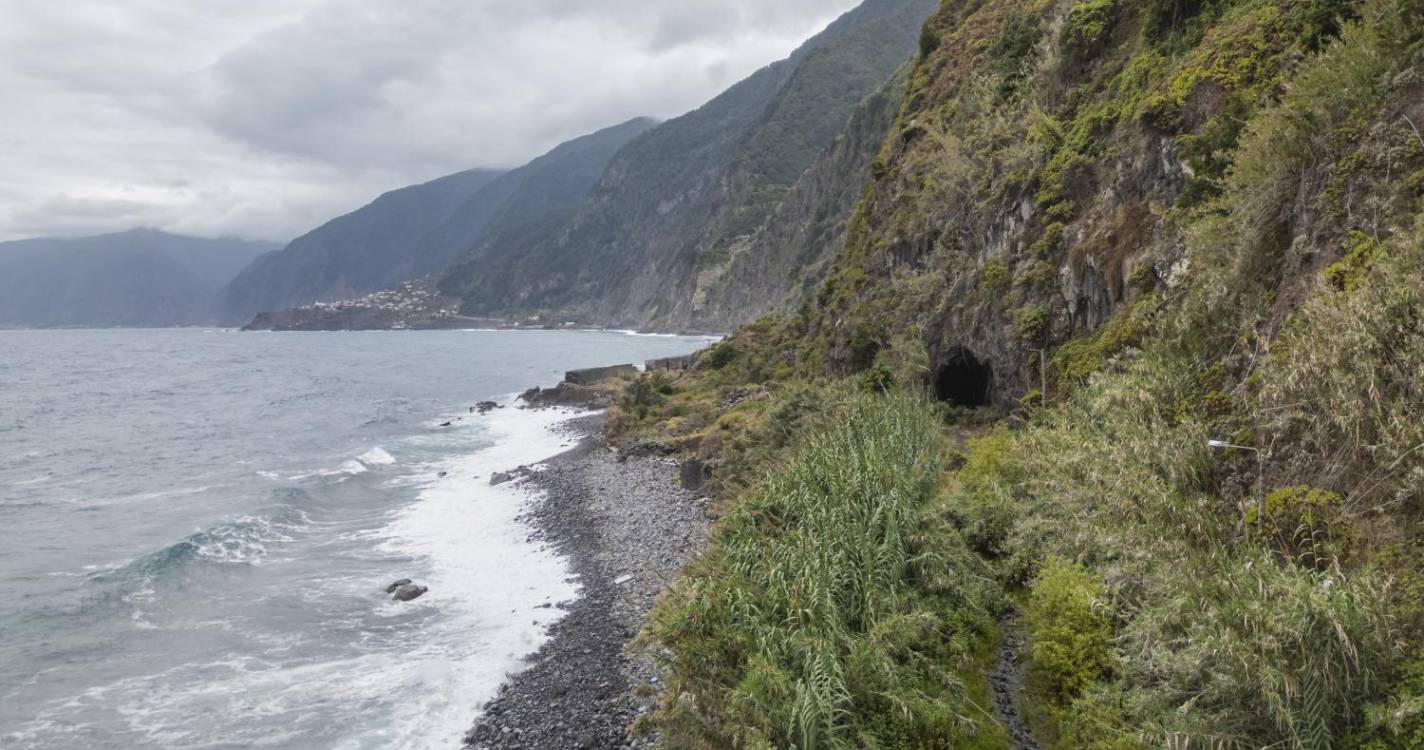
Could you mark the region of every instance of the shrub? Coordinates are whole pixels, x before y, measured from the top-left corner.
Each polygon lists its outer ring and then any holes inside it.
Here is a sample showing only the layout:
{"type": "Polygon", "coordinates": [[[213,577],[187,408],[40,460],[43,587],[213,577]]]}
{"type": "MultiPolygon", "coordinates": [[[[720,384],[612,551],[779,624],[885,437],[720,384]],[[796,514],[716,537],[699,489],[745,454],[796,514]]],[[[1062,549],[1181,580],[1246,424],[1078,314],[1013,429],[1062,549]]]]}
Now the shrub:
{"type": "Polygon", "coordinates": [[[868,391],[882,393],[887,392],[895,385],[895,379],[888,366],[878,361],[861,375],[861,386],[868,391]]]}
{"type": "Polygon", "coordinates": [[[1062,45],[1072,54],[1081,57],[1087,57],[1097,52],[1105,42],[1112,29],[1116,14],[1117,4],[1116,0],[1084,0],[1074,4],[1070,9],[1061,34],[1062,45]]]}
{"type": "Polygon", "coordinates": [[[1031,652],[1034,666],[1045,676],[1056,699],[1066,704],[1101,677],[1109,669],[1111,654],[1111,627],[1105,612],[1104,587],[1101,581],[1082,567],[1060,559],[1050,559],[1040,572],[1030,592],[1027,614],[1032,642],[1031,652]]]}
{"type": "Polygon", "coordinates": [[[1339,494],[1322,489],[1305,486],[1293,486],[1275,490],[1266,496],[1261,505],[1248,508],[1245,515],[1246,524],[1257,527],[1258,534],[1275,544],[1277,549],[1294,558],[1310,557],[1300,561],[1311,566],[1322,559],[1317,549],[1319,543],[1327,540],[1340,512],[1342,499],[1339,494]]]}
{"type": "Polygon", "coordinates": [[[1346,746],[1363,750],[1410,750],[1424,746],[1424,657],[1416,656],[1404,667],[1400,678],[1387,698],[1366,708],[1364,725],[1352,735],[1346,746]]]}
{"type": "Polygon", "coordinates": [[[921,29],[921,34],[919,40],[919,50],[921,57],[927,57],[934,53],[939,47],[942,41],[941,36],[931,23],[926,23],[921,29]]]}
{"type": "Polygon", "coordinates": [[[1009,286],[1011,279],[1007,266],[1001,260],[993,259],[985,263],[981,277],[981,288],[992,294],[999,294],[1005,291],[1009,286]]]}
{"type": "Polygon", "coordinates": [[[1027,305],[1018,310],[1015,317],[1015,326],[1019,340],[1032,344],[1038,343],[1044,338],[1048,331],[1048,309],[1043,305],[1027,305]]]}
{"type": "Polygon", "coordinates": [[[711,347],[701,358],[701,362],[707,367],[714,370],[722,369],[733,361],[738,353],[735,345],[732,341],[724,340],[711,347]]]}
{"type": "Polygon", "coordinates": [[[1381,249],[1379,244],[1370,236],[1357,230],[1350,230],[1348,237],[1346,254],[1338,261],[1327,267],[1323,272],[1326,280],[1338,291],[1353,292],[1358,288],[1367,271],[1381,249]]]}
{"type": "Polygon", "coordinates": [[[671,390],[671,384],[663,373],[659,372],[642,375],[628,385],[624,393],[624,402],[638,410],[644,410],[662,405],[665,397],[671,390]]]}

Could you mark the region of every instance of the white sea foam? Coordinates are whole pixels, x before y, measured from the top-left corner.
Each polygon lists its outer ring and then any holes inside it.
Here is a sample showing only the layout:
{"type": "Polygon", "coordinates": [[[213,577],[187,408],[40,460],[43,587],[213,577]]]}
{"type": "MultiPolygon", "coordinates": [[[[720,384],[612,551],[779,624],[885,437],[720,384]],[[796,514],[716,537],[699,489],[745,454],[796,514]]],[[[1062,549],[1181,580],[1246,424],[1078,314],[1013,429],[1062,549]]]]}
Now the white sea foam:
{"type": "MultiPolygon", "coordinates": [[[[508,673],[520,670],[523,657],[537,650],[547,637],[547,628],[565,614],[557,608],[538,609],[541,604],[571,601],[579,592],[566,562],[550,549],[528,543],[529,528],[518,519],[531,499],[530,490],[514,482],[492,487],[487,479],[492,473],[542,461],[561,452],[562,439],[549,428],[575,415],[569,412],[506,409],[491,414],[482,422],[494,443],[471,454],[438,463],[447,476],[428,482],[416,502],[399,512],[390,524],[382,549],[393,555],[412,556],[429,561],[429,571],[421,581],[431,591],[414,605],[440,608],[439,636],[425,639],[428,653],[406,654],[392,678],[408,683],[400,692],[413,698],[399,703],[392,717],[392,733],[386,746],[401,748],[435,747],[458,739],[474,717],[479,706],[494,696],[508,673]]],[[[406,609],[387,605],[393,614],[406,609]]]]}
{"type": "Polygon", "coordinates": [[[382,447],[377,446],[358,457],[359,461],[368,466],[385,466],[397,463],[396,459],[382,447]]]}

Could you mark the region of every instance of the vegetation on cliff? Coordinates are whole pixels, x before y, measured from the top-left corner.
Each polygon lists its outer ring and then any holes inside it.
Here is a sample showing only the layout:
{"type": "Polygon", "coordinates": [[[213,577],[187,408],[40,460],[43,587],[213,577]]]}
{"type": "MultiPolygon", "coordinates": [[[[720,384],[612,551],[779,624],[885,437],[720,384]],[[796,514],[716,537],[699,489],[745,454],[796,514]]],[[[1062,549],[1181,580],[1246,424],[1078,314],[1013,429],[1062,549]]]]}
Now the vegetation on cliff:
{"type": "Polygon", "coordinates": [[[692,372],[630,390],[608,422],[615,442],[659,441],[710,464],[724,517],[711,554],[676,587],[647,636],[665,648],[671,677],[660,722],[670,747],[1006,746],[973,696],[1003,607],[1023,608],[1030,642],[1032,710],[1041,744],[1067,748],[1192,747],[1411,748],[1423,740],[1424,549],[1419,546],[1424,459],[1424,140],[1424,5],[1414,0],[1282,4],[1260,0],[1041,3],[988,0],[945,3],[926,27],[905,101],[826,285],[797,315],[746,327],[703,355],[692,372]],[[875,628],[898,617],[934,627],[875,628]]]}

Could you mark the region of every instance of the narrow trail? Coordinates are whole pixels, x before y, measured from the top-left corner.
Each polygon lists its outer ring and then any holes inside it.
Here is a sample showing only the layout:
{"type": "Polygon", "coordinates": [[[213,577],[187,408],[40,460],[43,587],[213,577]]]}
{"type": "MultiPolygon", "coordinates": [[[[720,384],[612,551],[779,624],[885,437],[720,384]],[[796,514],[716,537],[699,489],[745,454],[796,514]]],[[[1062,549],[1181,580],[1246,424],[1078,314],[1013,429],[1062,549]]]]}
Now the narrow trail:
{"type": "Polygon", "coordinates": [[[1027,641],[1022,631],[1022,627],[1016,615],[1010,614],[1001,624],[1004,633],[995,666],[990,678],[995,716],[1009,733],[1010,747],[1016,750],[1041,750],[1041,746],[1034,737],[1022,713],[1021,704],[1025,673],[1024,657],[1027,647],[1027,641]]]}

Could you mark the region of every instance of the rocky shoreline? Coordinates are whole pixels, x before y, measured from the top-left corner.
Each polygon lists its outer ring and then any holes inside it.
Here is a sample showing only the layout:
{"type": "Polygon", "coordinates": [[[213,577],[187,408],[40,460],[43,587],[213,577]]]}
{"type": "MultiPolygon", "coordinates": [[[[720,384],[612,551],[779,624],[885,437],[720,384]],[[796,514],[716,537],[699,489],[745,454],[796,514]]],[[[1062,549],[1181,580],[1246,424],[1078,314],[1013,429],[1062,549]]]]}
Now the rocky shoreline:
{"type": "Polygon", "coordinates": [[[624,649],[641,628],[651,607],[678,571],[704,547],[710,526],[705,500],[679,486],[677,462],[657,457],[632,457],[621,461],[600,442],[601,414],[572,420],[563,426],[579,443],[576,448],[520,473],[519,479],[539,491],[525,518],[535,531],[529,541],[553,544],[568,560],[582,588],[581,597],[567,605],[568,613],[551,631],[551,639],[529,659],[528,669],[514,676],[487,706],[464,740],[469,747],[541,750],[563,748],[638,748],[651,746],[654,738],[632,736],[628,730],[637,717],[650,709],[658,678],[652,660],[624,649]]]}

